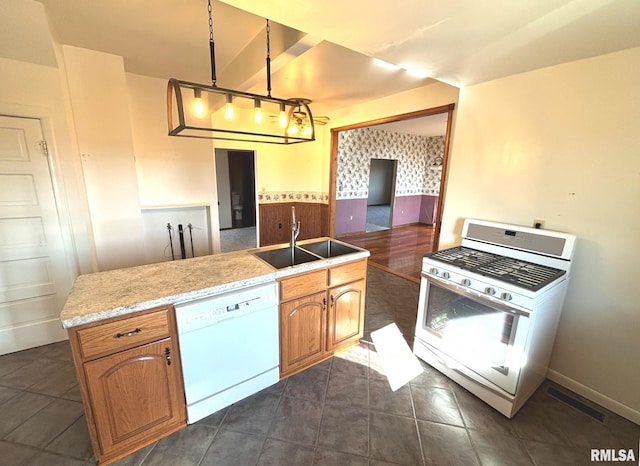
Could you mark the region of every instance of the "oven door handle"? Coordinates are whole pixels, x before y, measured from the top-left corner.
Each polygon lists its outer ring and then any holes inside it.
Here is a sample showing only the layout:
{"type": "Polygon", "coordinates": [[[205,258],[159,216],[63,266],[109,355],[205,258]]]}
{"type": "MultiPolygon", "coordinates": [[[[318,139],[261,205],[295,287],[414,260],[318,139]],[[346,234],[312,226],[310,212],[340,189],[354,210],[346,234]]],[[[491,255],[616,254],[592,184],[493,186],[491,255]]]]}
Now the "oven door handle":
{"type": "Polygon", "coordinates": [[[477,301],[495,308],[503,312],[517,316],[530,317],[530,312],[514,305],[510,305],[472,289],[447,282],[437,277],[430,276],[422,272],[421,276],[428,281],[432,282],[436,285],[455,293],[465,295],[470,295],[477,301]]]}

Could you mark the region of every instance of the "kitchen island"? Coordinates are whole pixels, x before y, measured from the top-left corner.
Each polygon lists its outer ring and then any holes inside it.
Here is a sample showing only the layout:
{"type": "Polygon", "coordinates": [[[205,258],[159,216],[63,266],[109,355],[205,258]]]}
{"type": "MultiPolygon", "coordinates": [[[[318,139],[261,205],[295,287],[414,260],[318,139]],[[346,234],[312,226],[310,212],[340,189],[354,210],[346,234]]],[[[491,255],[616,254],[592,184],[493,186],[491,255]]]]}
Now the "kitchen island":
{"type": "MultiPolygon", "coordinates": [[[[278,269],[256,256],[256,252],[281,248],[275,246],[101,272],[78,277],[59,318],[67,330],[95,457],[100,464],[110,463],[186,426],[185,396],[180,358],[180,341],[177,330],[175,306],[270,283],[278,283],[279,304],[280,377],[284,378],[330,357],[336,352],[357,343],[363,331],[366,266],[368,251],[352,247],[349,253],[327,258],[320,257],[308,262],[278,269]]],[[[329,240],[322,238],[299,243],[303,248],[305,243],[329,240]]]]}

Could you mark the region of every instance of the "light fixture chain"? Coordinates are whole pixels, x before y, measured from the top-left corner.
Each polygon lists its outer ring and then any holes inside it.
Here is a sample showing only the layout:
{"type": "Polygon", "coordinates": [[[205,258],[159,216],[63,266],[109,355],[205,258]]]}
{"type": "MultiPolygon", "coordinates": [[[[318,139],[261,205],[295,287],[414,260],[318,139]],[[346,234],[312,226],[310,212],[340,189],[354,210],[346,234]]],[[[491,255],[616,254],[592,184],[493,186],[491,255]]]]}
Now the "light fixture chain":
{"type": "Polygon", "coordinates": [[[270,26],[269,19],[266,19],[266,41],[267,53],[267,57],[270,58],[270,26]]]}
{"type": "Polygon", "coordinates": [[[267,96],[271,98],[271,70],[270,61],[271,63],[270,54],[270,26],[269,19],[266,19],[266,57],[267,79],[267,96]]]}
{"type": "Polygon", "coordinates": [[[209,31],[210,36],[209,38],[210,52],[211,70],[211,74],[212,84],[215,88],[217,79],[216,75],[215,54],[215,46],[213,36],[213,28],[212,11],[211,0],[208,0],[208,9],[209,31]]]}

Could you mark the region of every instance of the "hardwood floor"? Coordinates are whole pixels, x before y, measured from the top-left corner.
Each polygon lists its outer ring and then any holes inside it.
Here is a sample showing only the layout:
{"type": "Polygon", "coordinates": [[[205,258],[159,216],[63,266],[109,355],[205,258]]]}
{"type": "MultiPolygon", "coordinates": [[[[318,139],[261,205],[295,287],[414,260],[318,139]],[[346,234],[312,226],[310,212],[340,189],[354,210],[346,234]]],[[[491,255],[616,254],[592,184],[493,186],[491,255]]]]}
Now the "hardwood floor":
{"type": "Polygon", "coordinates": [[[402,226],[387,230],[364,233],[350,234],[337,238],[342,241],[370,250],[369,264],[412,281],[419,283],[423,255],[432,252],[435,227],[421,224],[414,225],[402,226]]]}

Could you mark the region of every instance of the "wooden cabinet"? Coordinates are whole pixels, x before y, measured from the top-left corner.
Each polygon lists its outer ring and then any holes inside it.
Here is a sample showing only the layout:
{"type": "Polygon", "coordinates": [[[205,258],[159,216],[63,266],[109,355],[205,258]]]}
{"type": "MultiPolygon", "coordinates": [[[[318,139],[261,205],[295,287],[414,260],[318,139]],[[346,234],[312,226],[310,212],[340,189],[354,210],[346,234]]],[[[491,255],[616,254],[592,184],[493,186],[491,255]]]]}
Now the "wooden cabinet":
{"type": "Polygon", "coordinates": [[[329,269],[329,282],[328,335],[327,342],[329,351],[334,352],[357,342],[363,336],[366,282],[365,283],[367,260],[362,260],[337,266],[329,269]]]}
{"type": "Polygon", "coordinates": [[[344,347],[351,346],[355,341],[359,340],[363,333],[364,317],[365,283],[363,278],[352,283],[329,289],[329,296],[328,332],[327,345],[329,351],[334,352],[344,347]]]}
{"type": "Polygon", "coordinates": [[[282,303],[280,308],[281,356],[281,364],[280,368],[281,374],[299,370],[325,358],[326,354],[326,309],[327,305],[326,290],[290,301],[282,303]]]}
{"type": "Polygon", "coordinates": [[[358,343],[363,334],[366,281],[366,268],[367,260],[363,259],[329,268],[302,274],[280,280],[280,345],[281,349],[280,362],[281,377],[286,377],[305,369],[332,356],[335,352],[358,343]]]}
{"type": "Polygon", "coordinates": [[[102,464],[112,462],[185,426],[186,418],[184,394],[175,328],[175,317],[171,305],[127,316],[69,329],[69,335],[95,458],[102,464]]]}

